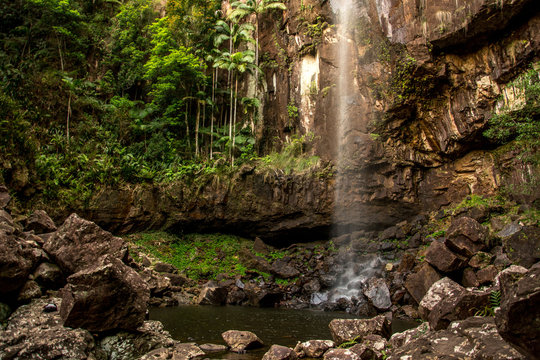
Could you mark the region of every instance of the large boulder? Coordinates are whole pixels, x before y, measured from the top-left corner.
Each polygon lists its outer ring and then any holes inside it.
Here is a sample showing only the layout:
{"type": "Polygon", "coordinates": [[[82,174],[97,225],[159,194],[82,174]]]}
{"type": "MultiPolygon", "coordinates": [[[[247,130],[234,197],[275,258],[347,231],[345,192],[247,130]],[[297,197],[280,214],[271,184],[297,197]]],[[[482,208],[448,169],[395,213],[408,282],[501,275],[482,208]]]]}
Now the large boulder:
{"type": "Polygon", "coordinates": [[[452,250],[459,254],[469,258],[476,254],[479,251],[485,248],[486,229],[479,223],[475,220],[469,217],[460,217],[460,218],[453,220],[447,232],[446,236],[445,245],[452,250]]]}
{"type": "Polygon", "coordinates": [[[392,300],[391,302],[390,292],[387,285],[383,279],[379,278],[370,278],[367,283],[367,287],[364,291],[364,295],[368,298],[375,308],[382,311],[387,310],[392,306],[392,300]]]}
{"type": "Polygon", "coordinates": [[[298,359],[298,357],[294,351],[293,349],[284,346],[276,345],[272,345],[269,350],[265,353],[262,359],[263,360],[294,360],[298,359]]]}
{"type": "Polygon", "coordinates": [[[389,338],[391,334],[391,323],[383,314],[370,319],[335,319],[331,321],[329,325],[331,333],[333,339],[338,345],[353,340],[359,341],[366,336],[372,334],[379,335],[386,338],[389,338]]]}
{"type": "Polygon", "coordinates": [[[111,256],[104,256],[94,266],[81,271],[68,277],[68,283],[62,292],[63,296],[60,311],[65,326],[76,328],[81,327],[91,331],[100,332],[115,329],[135,330],[144,322],[147,309],[147,302],[149,298],[149,291],[147,286],[139,275],[133,270],[116,258],[111,256]]]}
{"type": "Polygon", "coordinates": [[[28,276],[34,267],[37,260],[31,247],[13,235],[9,235],[4,232],[0,231],[0,299],[4,296],[15,292],[21,288],[25,283],[28,276]]]}
{"type": "Polygon", "coordinates": [[[531,267],[536,262],[540,261],[540,228],[536,226],[528,226],[519,229],[519,231],[512,233],[508,236],[504,236],[504,232],[498,233],[502,238],[504,249],[511,261],[515,264],[523,266],[527,268],[531,267]]]}
{"type": "Polygon", "coordinates": [[[231,351],[236,352],[242,352],[246,350],[258,348],[264,346],[264,343],[254,333],[247,331],[230,330],[222,333],[222,337],[229,347],[231,351]]]}
{"type": "Polygon", "coordinates": [[[80,218],[77,214],[73,214],[68,217],[60,228],[49,238],[45,241],[44,248],[47,253],[51,256],[67,275],[72,274],[96,264],[99,258],[104,255],[108,255],[123,260],[127,259],[128,251],[127,247],[123,240],[102,229],[94,223],[80,218]]]}
{"type": "Polygon", "coordinates": [[[417,303],[420,303],[424,296],[430,288],[434,283],[441,279],[441,275],[427,262],[423,262],[416,271],[408,276],[405,282],[405,287],[409,293],[417,303]]]}
{"type": "Polygon", "coordinates": [[[474,315],[477,312],[484,309],[489,303],[490,291],[483,291],[466,289],[448,278],[444,278],[434,284],[422,300],[420,304],[420,311],[423,318],[429,321],[431,328],[437,330],[444,329],[453,321],[467,318],[474,315]]]}
{"type": "Polygon", "coordinates": [[[386,359],[391,360],[413,359],[418,360],[445,359],[459,359],[526,360],[521,355],[502,339],[497,330],[493,318],[487,317],[472,317],[467,319],[454,322],[445,330],[431,331],[423,324],[420,329],[410,330],[408,336],[394,335],[397,341],[391,341],[392,345],[390,356],[386,359]]]}
{"type": "Polygon", "coordinates": [[[29,216],[26,222],[25,231],[33,231],[37,234],[51,233],[57,230],[57,228],[54,222],[45,211],[41,210],[36,210],[29,216]]]}
{"type": "Polygon", "coordinates": [[[44,312],[42,308],[49,303],[59,304],[61,300],[57,298],[51,299],[38,299],[29,304],[19,307],[10,317],[8,325],[5,331],[0,331],[0,359],[7,360],[61,359],[80,360],[101,358],[96,356],[98,352],[93,337],[86,329],[72,329],[64,327],[58,312],[44,312]]]}
{"type": "Polygon", "coordinates": [[[528,272],[523,274],[508,272],[501,274],[500,279],[501,299],[502,297],[500,309],[496,313],[496,322],[498,330],[502,337],[523,354],[532,359],[538,358],[540,350],[540,263],[536,263],[528,272]]]}
{"type": "Polygon", "coordinates": [[[383,360],[385,357],[385,353],[387,346],[387,340],[378,335],[369,335],[363,338],[362,343],[354,345],[349,349],[359,355],[362,360],[383,360]]]}
{"type": "Polygon", "coordinates": [[[425,260],[433,266],[444,273],[450,273],[460,269],[464,268],[467,262],[466,258],[457,254],[453,252],[443,243],[439,241],[433,241],[426,251],[425,260]]]}

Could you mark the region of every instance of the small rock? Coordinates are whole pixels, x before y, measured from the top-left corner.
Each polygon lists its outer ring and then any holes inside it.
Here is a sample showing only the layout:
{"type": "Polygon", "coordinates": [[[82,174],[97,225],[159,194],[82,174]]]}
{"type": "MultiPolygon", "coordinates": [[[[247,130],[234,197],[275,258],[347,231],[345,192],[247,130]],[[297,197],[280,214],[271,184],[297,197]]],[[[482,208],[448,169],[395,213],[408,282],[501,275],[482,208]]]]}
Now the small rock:
{"type": "Polygon", "coordinates": [[[477,287],[479,286],[479,282],[473,269],[471,268],[467,268],[463,270],[462,282],[463,286],[468,287],[477,287]]]}
{"type": "Polygon", "coordinates": [[[295,360],[298,358],[296,354],[293,350],[293,349],[283,346],[277,345],[272,345],[268,351],[264,355],[262,359],[263,360],[295,360]]]}
{"type": "Polygon", "coordinates": [[[468,265],[476,269],[481,269],[486,267],[490,265],[492,261],[493,257],[494,256],[490,254],[485,252],[480,251],[477,253],[469,260],[468,265]]]}
{"type": "Polygon", "coordinates": [[[11,197],[9,194],[8,190],[4,185],[0,185],[0,209],[4,209],[9,203],[11,199],[11,197]]]}
{"type": "Polygon", "coordinates": [[[475,220],[469,217],[460,217],[460,218],[453,220],[446,234],[445,245],[455,252],[468,258],[472,257],[477,252],[485,248],[486,229],[475,220]]]}
{"type": "Polygon", "coordinates": [[[163,273],[176,273],[177,271],[177,269],[172,265],[167,263],[159,262],[154,265],[154,269],[156,272],[163,273]]]}
{"type": "Polygon", "coordinates": [[[41,263],[38,267],[34,272],[34,279],[42,288],[56,290],[62,287],[65,283],[65,279],[61,270],[57,265],[49,263],[41,263]]]}
{"type": "Polygon", "coordinates": [[[286,261],[282,259],[278,259],[272,263],[271,270],[272,273],[284,279],[288,279],[300,276],[300,272],[286,261]]]}
{"type": "Polygon", "coordinates": [[[20,291],[17,300],[20,303],[27,303],[31,301],[33,299],[41,297],[42,293],[40,288],[38,284],[33,280],[28,280],[24,285],[20,291]]]}
{"type": "Polygon", "coordinates": [[[324,353],[329,349],[335,347],[335,343],[330,340],[311,340],[298,344],[295,348],[295,352],[304,355],[300,357],[318,358],[323,356],[324,353]]]}
{"type": "Polygon", "coordinates": [[[57,230],[57,228],[53,221],[45,211],[41,210],[36,210],[29,216],[26,222],[25,231],[33,231],[37,234],[51,233],[57,230]]]}
{"type": "Polygon", "coordinates": [[[433,241],[426,252],[425,260],[439,270],[445,273],[449,273],[463,268],[467,264],[467,259],[464,257],[454,253],[446,246],[441,242],[437,241],[433,241]]]}
{"type": "Polygon", "coordinates": [[[374,307],[380,310],[388,310],[392,304],[390,294],[388,287],[383,279],[377,278],[372,278],[368,280],[367,287],[364,291],[364,295],[370,300],[374,307]]]}
{"type": "Polygon", "coordinates": [[[50,312],[54,312],[58,310],[57,305],[53,303],[47,303],[43,308],[43,312],[49,313],[50,312]]]}
{"type": "Polygon", "coordinates": [[[354,352],[349,349],[335,348],[336,349],[331,349],[325,353],[323,359],[326,360],[361,360],[360,356],[354,352]]]}
{"type": "Polygon", "coordinates": [[[391,323],[383,314],[370,319],[335,319],[330,322],[329,326],[333,339],[338,345],[348,341],[361,339],[370,334],[380,335],[388,339],[391,334],[391,323]]]}
{"type": "Polygon", "coordinates": [[[208,344],[203,344],[199,346],[201,350],[202,350],[206,353],[218,352],[222,352],[227,351],[228,347],[224,345],[212,344],[206,343],[208,344]]]}
{"type": "Polygon", "coordinates": [[[230,330],[222,333],[222,337],[227,344],[233,352],[242,352],[246,350],[258,348],[264,346],[264,344],[254,333],[247,331],[230,330]]]}
{"type": "Polygon", "coordinates": [[[222,305],[226,304],[228,291],[227,288],[217,285],[212,282],[208,282],[210,283],[205,284],[200,293],[198,298],[197,303],[201,305],[222,305]]]}
{"type": "Polygon", "coordinates": [[[493,265],[489,265],[489,266],[485,268],[478,271],[477,270],[476,277],[480,285],[490,284],[494,281],[496,276],[497,276],[498,272],[497,268],[493,265]]]}
{"type": "Polygon", "coordinates": [[[410,274],[406,279],[405,283],[405,287],[414,300],[419,304],[427,292],[434,283],[441,279],[441,277],[437,271],[430,265],[426,262],[423,262],[415,273],[410,274]]]}

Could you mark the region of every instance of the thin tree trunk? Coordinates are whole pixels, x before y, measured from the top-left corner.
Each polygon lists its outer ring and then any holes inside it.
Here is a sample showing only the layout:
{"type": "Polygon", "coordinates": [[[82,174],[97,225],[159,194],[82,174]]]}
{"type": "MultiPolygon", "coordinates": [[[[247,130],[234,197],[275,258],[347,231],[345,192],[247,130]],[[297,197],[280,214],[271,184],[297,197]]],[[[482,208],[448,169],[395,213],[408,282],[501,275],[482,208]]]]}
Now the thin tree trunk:
{"type": "Polygon", "coordinates": [[[188,118],[189,104],[189,102],[186,102],[185,122],[186,130],[186,136],[188,147],[188,151],[191,151],[190,140],[190,135],[188,118]]]}
{"type": "Polygon", "coordinates": [[[215,91],[217,80],[217,74],[218,68],[216,68],[215,73],[213,70],[213,74],[212,95],[211,118],[210,140],[210,159],[214,158],[213,157],[213,137],[214,117],[215,96],[215,91]]]}
{"type": "Polygon", "coordinates": [[[231,85],[230,92],[230,97],[229,120],[229,155],[232,160],[232,148],[231,144],[232,138],[232,132],[233,112],[233,90],[231,85]]]}
{"type": "Polygon", "coordinates": [[[256,22],[255,26],[256,34],[256,40],[255,59],[255,63],[256,67],[255,70],[255,97],[257,97],[258,91],[258,76],[259,56],[259,18],[257,12],[256,14],[256,22]]]}
{"type": "Polygon", "coordinates": [[[70,119],[72,111],[71,108],[71,101],[72,95],[70,90],[68,101],[67,111],[66,128],[66,148],[69,148],[70,138],[70,119]]]}
{"type": "Polygon", "coordinates": [[[198,158],[199,156],[199,132],[200,112],[200,101],[196,100],[197,102],[197,111],[195,127],[195,157],[198,158]]]}
{"type": "Polygon", "coordinates": [[[238,82],[238,74],[235,81],[235,93],[234,112],[234,128],[232,142],[232,150],[231,161],[231,165],[234,166],[234,154],[236,126],[237,108],[237,102],[238,98],[237,94],[238,82]]]}

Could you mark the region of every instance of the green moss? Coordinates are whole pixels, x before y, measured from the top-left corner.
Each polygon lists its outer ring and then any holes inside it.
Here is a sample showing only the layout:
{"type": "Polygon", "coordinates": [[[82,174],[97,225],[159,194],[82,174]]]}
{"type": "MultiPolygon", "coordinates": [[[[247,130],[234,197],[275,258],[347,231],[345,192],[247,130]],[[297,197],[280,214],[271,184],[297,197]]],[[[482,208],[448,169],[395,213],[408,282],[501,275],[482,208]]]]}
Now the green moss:
{"type": "Polygon", "coordinates": [[[136,245],[143,251],[148,253],[160,260],[174,266],[191,279],[213,279],[219,274],[225,274],[232,276],[246,274],[247,268],[241,262],[238,255],[241,249],[250,247],[251,241],[235,236],[220,234],[191,234],[179,236],[164,232],[150,232],[130,235],[127,240],[136,245]]]}

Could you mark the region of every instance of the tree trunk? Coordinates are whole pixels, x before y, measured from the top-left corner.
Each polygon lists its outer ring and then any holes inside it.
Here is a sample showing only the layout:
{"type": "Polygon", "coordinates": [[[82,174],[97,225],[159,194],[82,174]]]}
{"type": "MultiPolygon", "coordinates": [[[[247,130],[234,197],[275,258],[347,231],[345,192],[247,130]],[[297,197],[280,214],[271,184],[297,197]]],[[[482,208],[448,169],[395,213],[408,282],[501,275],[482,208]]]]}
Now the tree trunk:
{"type": "MultiPolygon", "coordinates": [[[[229,155],[232,160],[232,148],[231,144],[232,138],[232,132],[233,112],[233,90],[231,85],[230,90],[230,99],[229,118],[229,155]]],[[[233,76],[234,78],[234,73],[233,76]]]]}
{"type": "Polygon", "coordinates": [[[189,135],[190,136],[188,117],[189,107],[189,102],[186,102],[185,122],[186,130],[186,136],[188,148],[188,152],[189,151],[191,150],[190,141],[189,135]]]}
{"type": "Polygon", "coordinates": [[[71,111],[71,101],[72,95],[70,90],[68,101],[67,110],[66,129],[66,148],[69,148],[70,138],[70,121],[71,111]]]}
{"type": "Polygon", "coordinates": [[[195,157],[198,158],[199,156],[199,132],[200,112],[200,101],[197,100],[197,111],[195,127],[195,157]]]}
{"type": "Polygon", "coordinates": [[[235,137],[235,131],[237,112],[237,103],[238,97],[237,93],[238,83],[238,75],[237,75],[235,83],[235,94],[234,113],[234,128],[232,142],[232,151],[231,162],[231,166],[234,166],[234,157],[235,137]]]}

